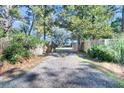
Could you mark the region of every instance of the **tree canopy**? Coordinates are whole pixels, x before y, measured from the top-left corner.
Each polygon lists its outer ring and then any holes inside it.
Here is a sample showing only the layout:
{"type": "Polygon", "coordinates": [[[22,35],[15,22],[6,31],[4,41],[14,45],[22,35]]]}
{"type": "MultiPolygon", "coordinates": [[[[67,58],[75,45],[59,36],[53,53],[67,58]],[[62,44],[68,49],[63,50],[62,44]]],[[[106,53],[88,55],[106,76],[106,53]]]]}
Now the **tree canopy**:
{"type": "Polygon", "coordinates": [[[73,5],[64,5],[60,6],[44,5],[40,6],[34,5],[28,5],[18,6],[12,5],[14,6],[7,5],[9,6],[0,6],[0,21],[1,23],[0,28],[5,32],[6,32],[10,31],[15,32],[19,31],[24,33],[27,35],[34,35],[40,38],[42,37],[44,40],[48,38],[46,37],[52,37],[54,33],[53,27],[65,28],[67,30],[65,31],[70,31],[72,34],[73,39],[79,39],[77,40],[86,39],[94,39],[107,38],[111,38],[113,35],[113,33],[119,33],[121,32],[122,24],[124,22],[120,21],[123,19],[122,16],[118,16],[115,14],[119,13],[123,14],[123,7],[121,6],[109,6],[101,5],[103,6],[95,5],[77,5],[79,6],[73,5]],[[13,28],[13,24],[17,21],[19,22],[19,28],[13,28]]]}

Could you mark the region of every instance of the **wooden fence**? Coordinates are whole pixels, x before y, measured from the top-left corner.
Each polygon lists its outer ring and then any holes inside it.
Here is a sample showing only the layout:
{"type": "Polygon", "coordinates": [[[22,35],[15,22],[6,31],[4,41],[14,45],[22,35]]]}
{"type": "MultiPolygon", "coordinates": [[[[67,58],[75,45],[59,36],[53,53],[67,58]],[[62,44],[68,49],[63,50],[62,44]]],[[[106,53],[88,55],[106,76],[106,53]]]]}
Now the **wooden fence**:
{"type": "Polygon", "coordinates": [[[119,40],[117,39],[100,39],[98,40],[89,40],[81,41],[80,48],[80,50],[82,50],[86,52],[87,50],[88,49],[92,47],[94,45],[110,45],[115,42],[119,40]]]}
{"type": "MultiPolygon", "coordinates": [[[[87,40],[81,41],[79,48],[80,46],[80,50],[85,51],[86,53],[87,49],[88,49],[92,47],[94,45],[109,45],[118,40],[119,39],[101,39],[97,40],[87,40]]],[[[4,49],[10,45],[10,38],[6,38],[8,37],[4,38],[1,38],[0,41],[0,54],[3,50],[4,49]]],[[[76,51],[78,51],[78,44],[74,43],[75,44],[72,44],[73,49],[76,51]]],[[[43,47],[43,49],[44,49],[44,48],[43,47]]]]}

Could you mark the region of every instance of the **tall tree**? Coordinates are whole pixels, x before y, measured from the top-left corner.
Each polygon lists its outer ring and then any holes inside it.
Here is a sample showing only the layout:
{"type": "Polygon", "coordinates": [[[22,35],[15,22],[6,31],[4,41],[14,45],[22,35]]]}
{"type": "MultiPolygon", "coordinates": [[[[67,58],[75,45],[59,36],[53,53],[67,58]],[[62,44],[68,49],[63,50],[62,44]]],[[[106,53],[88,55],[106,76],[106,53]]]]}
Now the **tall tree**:
{"type": "Polygon", "coordinates": [[[33,6],[34,13],[36,16],[34,24],[34,28],[36,29],[38,33],[43,33],[43,37],[45,41],[46,39],[46,35],[49,34],[49,33],[51,30],[53,24],[52,23],[52,18],[51,14],[53,13],[53,10],[51,6],[47,6],[46,5],[42,6],[33,6]]]}
{"type": "Polygon", "coordinates": [[[113,21],[112,20],[111,26],[113,31],[117,33],[123,32],[122,31],[122,25],[121,27],[122,23],[122,19],[118,17],[113,21]]]}
{"type": "Polygon", "coordinates": [[[51,30],[53,23],[52,19],[53,21],[52,16],[52,15],[54,11],[53,6],[49,6],[45,5],[43,6],[44,16],[43,14],[44,23],[44,40],[46,40],[46,35],[50,33],[52,29],[51,30]],[[46,33],[46,31],[47,31],[47,32],[46,33]]]}
{"type": "Polygon", "coordinates": [[[9,31],[10,29],[11,27],[12,29],[12,26],[15,21],[15,19],[16,21],[18,17],[19,19],[20,15],[18,10],[18,6],[16,6],[12,5],[14,6],[8,5],[4,6],[0,6],[0,15],[1,21],[0,19],[2,27],[5,33],[9,31]]]}
{"type": "Polygon", "coordinates": [[[122,32],[124,32],[124,4],[122,7],[122,32]]]}
{"type": "Polygon", "coordinates": [[[74,36],[75,37],[76,37],[78,41],[78,45],[80,45],[80,40],[83,39],[92,39],[107,38],[112,36],[112,31],[110,21],[112,18],[114,14],[112,6],[64,6],[64,17],[69,17],[68,19],[70,20],[67,20],[69,24],[67,28],[68,28],[68,30],[72,31],[72,32],[74,36]]]}
{"type": "Polygon", "coordinates": [[[24,22],[21,24],[22,29],[24,30],[25,34],[30,35],[31,35],[31,33],[34,27],[34,23],[36,18],[37,13],[36,15],[35,11],[38,11],[36,10],[34,11],[33,7],[34,9],[34,6],[30,6],[26,5],[28,6],[23,6],[21,7],[25,8],[26,12],[25,10],[25,15],[23,15],[23,19],[20,21],[24,22]],[[27,30],[28,31],[25,31],[25,27],[27,30]]]}
{"type": "MultiPolygon", "coordinates": [[[[111,28],[110,23],[109,23],[114,13],[109,8],[108,10],[108,6],[73,6],[74,7],[73,11],[73,15],[70,16],[70,24],[69,29],[70,27],[72,32],[73,30],[75,35],[77,34],[77,37],[86,38],[96,39],[99,38],[106,38],[110,36],[111,36],[112,32],[111,34],[111,28]]],[[[72,5],[71,7],[70,5],[71,9],[72,9],[72,5]]]]}

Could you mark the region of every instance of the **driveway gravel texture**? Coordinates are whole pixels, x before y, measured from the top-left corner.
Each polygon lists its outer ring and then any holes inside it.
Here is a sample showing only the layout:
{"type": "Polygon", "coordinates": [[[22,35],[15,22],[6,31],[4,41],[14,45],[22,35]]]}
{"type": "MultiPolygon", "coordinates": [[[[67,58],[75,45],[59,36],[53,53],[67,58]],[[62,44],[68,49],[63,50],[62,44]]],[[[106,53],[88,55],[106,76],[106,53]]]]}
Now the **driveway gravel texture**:
{"type": "Polygon", "coordinates": [[[42,62],[34,68],[27,72],[26,72],[22,70],[17,70],[21,72],[19,73],[24,73],[23,75],[16,77],[18,76],[13,76],[11,71],[6,73],[10,73],[9,74],[10,79],[5,79],[1,74],[0,79],[0,87],[3,88],[112,88],[116,87],[116,81],[113,80],[106,76],[105,74],[98,70],[94,68],[93,67],[91,64],[84,62],[81,61],[76,53],[70,49],[60,49],[55,52],[48,55],[44,61],[40,61],[42,62]]]}

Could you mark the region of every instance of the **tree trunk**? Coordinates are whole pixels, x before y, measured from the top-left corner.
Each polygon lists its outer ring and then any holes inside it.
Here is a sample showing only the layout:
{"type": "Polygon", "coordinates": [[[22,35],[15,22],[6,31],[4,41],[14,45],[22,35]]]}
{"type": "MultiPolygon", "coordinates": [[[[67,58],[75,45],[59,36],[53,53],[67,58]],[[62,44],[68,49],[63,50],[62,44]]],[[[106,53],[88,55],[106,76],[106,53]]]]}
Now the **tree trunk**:
{"type": "Polygon", "coordinates": [[[122,6],[122,32],[124,32],[124,6],[122,6]]]}
{"type": "Polygon", "coordinates": [[[34,23],[35,15],[33,15],[32,23],[31,24],[28,35],[30,35],[33,28],[34,23]]]}
{"type": "Polygon", "coordinates": [[[77,39],[78,47],[78,51],[80,51],[80,36],[78,34],[78,41],[77,39]]]}
{"type": "Polygon", "coordinates": [[[10,27],[9,12],[12,7],[11,5],[7,5],[5,9],[6,14],[5,15],[5,24],[4,31],[5,33],[8,32],[8,31],[10,27]]]}
{"type": "Polygon", "coordinates": [[[46,20],[46,5],[44,5],[44,40],[46,40],[46,25],[45,20],[46,22],[45,18],[46,20]]]}

